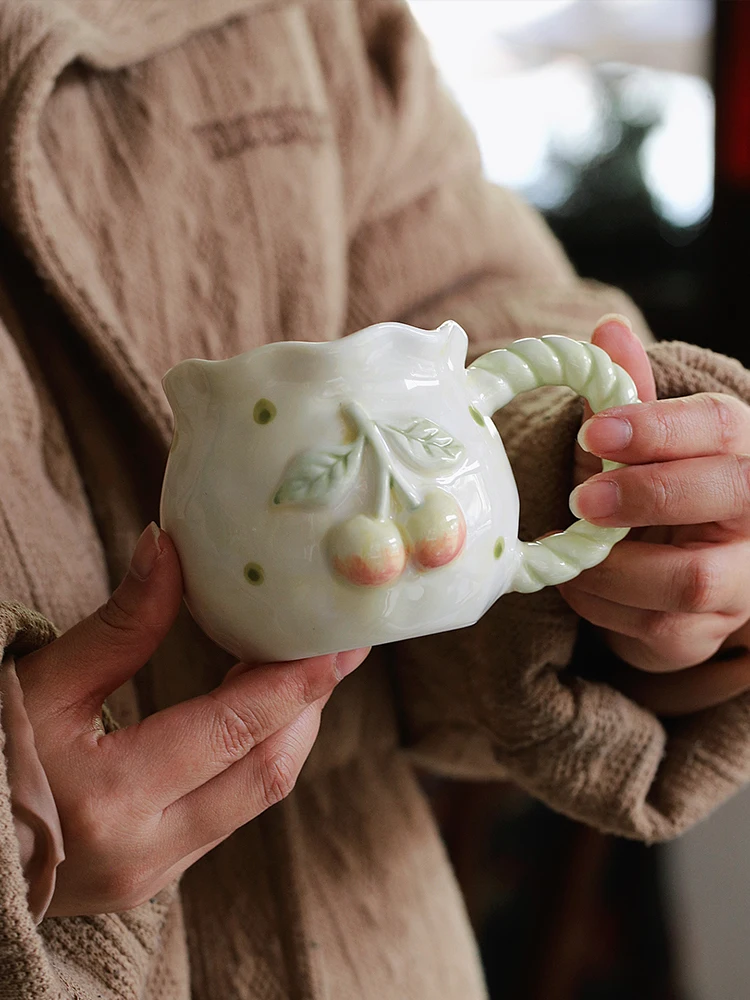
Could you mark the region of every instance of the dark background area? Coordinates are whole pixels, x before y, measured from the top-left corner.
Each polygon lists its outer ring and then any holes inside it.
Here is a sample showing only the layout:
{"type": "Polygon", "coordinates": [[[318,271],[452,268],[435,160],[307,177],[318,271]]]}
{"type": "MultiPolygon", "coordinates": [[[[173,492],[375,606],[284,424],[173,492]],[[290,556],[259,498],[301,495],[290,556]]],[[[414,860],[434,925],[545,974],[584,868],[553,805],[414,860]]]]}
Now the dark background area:
{"type": "MultiPolygon", "coordinates": [[[[714,207],[709,219],[692,232],[669,227],[654,208],[638,163],[638,153],[650,126],[624,123],[621,143],[604,157],[587,165],[580,173],[576,191],[563,209],[545,214],[580,273],[622,287],[636,300],[658,338],[684,340],[722,351],[750,365],[750,339],[747,332],[747,310],[744,303],[747,283],[748,223],[750,216],[750,4],[745,0],[714,0],[715,23],[711,48],[711,78],[716,104],[714,207]]],[[[613,95],[612,115],[616,117],[619,109],[613,95]]]]}

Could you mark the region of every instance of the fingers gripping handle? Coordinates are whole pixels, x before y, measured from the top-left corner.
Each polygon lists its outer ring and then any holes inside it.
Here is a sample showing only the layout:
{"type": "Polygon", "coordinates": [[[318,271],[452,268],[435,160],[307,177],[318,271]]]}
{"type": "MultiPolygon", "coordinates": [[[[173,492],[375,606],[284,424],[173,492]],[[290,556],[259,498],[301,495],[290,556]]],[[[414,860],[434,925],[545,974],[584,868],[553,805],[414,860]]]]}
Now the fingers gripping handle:
{"type": "MultiPolygon", "coordinates": [[[[632,378],[599,347],[560,336],[520,339],[508,348],[493,351],[479,358],[470,368],[481,408],[488,416],[521,393],[547,385],[568,386],[586,399],[594,412],[616,406],[637,402],[637,391],[632,378]]],[[[580,519],[566,530],[538,541],[519,543],[519,563],[509,590],[528,593],[571,580],[581,572],[596,565],[605,559],[615,544],[627,535],[628,528],[604,528],[580,519]]],[[[620,467],[616,463],[603,461],[604,471],[620,467]]]]}

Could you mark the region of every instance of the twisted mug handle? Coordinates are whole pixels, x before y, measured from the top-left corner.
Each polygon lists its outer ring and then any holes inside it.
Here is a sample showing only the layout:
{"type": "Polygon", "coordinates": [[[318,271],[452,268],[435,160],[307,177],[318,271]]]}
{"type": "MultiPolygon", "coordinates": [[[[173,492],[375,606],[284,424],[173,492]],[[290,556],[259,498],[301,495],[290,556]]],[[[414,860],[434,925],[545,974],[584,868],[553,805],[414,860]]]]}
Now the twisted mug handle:
{"type": "MultiPolygon", "coordinates": [[[[635,384],[627,372],[613,361],[605,351],[591,344],[579,342],[563,336],[551,335],[540,338],[520,339],[506,348],[492,351],[477,359],[468,369],[476,395],[475,404],[485,416],[490,416],[521,393],[547,385],[567,386],[586,399],[594,412],[639,401],[635,384]]],[[[515,575],[508,590],[529,593],[571,580],[584,570],[599,564],[607,557],[613,546],[627,535],[629,529],[597,526],[581,519],[563,531],[533,542],[519,542],[519,557],[515,575]]],[[[618,463],[603,460],[603,470],[607,471],[621,467],[618,463]]]]}

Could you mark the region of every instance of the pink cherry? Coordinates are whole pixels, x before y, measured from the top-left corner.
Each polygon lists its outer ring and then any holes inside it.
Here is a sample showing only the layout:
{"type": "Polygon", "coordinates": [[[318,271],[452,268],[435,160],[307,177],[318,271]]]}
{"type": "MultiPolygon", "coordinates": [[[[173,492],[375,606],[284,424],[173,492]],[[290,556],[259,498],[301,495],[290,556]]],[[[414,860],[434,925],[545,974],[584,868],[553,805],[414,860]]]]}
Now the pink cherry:
{"type": "Polygon", "coordinates": [[[447,565],[455,559],[463,549],[466,537],[466,523],[461,507],[455,499],[443,490],[436,489],[428,493],[423,503],[411,515],[407,523],[407,532],[411,545],[411,555],[417,565],[424,569],[432,569],[447,565]]]}
{"type": "Polygon", "coordinates": [[[329,534],[329,552],[332,564],[337,573],[353,584],[361,586],[375,587],[389,584],[400,576],[406,563],[405,547],[399,531],[392,520],[378,520],[361,514],[334,527],[329,534]]]}

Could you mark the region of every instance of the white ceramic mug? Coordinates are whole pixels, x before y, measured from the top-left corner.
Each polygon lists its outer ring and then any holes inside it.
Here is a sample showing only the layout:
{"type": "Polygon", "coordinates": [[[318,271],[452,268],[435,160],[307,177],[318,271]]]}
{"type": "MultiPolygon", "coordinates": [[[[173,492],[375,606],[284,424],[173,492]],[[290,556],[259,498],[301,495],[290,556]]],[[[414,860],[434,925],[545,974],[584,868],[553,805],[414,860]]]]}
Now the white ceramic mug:
{"type": "Polygon", "coordinates": [[[467,336],[460,326],[450,321],[431,332],[392,322],[373,326],[341,340],[323,343],[277,342],[224,361],[185,360],[170,370],[162,383],[175,415],[175,431],[162,493],[161,522],[177,547],[184,575],[187,603],[198,624],[220,645],[245,661],[284,660],[414,637],[474,624],[504,592],[529,592],[566,581],[603,560],[628,529],[601,528],[580,520],[562,532],[532,543],[518,541],[519,499],[505,451],[491,416],[519,393],[545,385],[567,385],[586,398],[595,411],[638,400],[633,380],[599,348],[558,336],[521,340],[481,357],[466,370],[467,336]]]}

